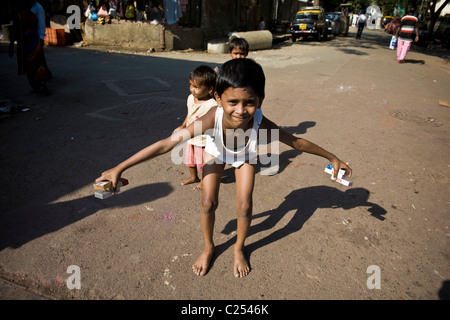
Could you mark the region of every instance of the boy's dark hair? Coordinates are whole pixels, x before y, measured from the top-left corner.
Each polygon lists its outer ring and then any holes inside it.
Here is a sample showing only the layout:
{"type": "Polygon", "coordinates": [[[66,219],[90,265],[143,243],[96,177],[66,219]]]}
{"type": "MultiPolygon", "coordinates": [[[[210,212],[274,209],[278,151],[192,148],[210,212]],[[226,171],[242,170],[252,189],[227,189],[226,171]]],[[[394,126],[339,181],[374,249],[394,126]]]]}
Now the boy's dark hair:
{"type": "Polygon", "coordinates": [[[201,65],[190,72],[189,76],[189,80],[195,81],[205,86],[214,88],[216,83],[216,72],[210,67],[205,65],[201,65]]]}
{"type": "Polygon", "coordinates": [[[247,41],[243,38],[239,38],[235,37],[229,41],[229,53],[231,53],[234,48],[237,48],[247,53],[248,53],[249,49],[249,45],[247,41]]]}
{"type": "Polygon", "coordinates": [[[262,99],[265,97],[265,76],[261,66],[253,60],[245,58],[238,59],[232,59],[223,64],[219,71],[216,84],[216,92],[220,97],[227,88],[243,88],[252,94],[254,94],[262,99]]]}

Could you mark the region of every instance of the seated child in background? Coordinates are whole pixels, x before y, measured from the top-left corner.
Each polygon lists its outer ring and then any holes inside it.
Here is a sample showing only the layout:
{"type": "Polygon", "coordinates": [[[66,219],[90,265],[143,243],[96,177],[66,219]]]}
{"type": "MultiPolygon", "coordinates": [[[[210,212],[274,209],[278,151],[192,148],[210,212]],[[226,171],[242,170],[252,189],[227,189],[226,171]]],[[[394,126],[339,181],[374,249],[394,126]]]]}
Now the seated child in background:
{"type": "MultiPolygon", "coordinates": [[[[243,38],[232,38],[229,42],[229,54],[231,58],[231,59],[246,58],[248,55],[249,49],[249,45],[247,41],[243,38]]],[[[218,74],[220,66],[216,66],[214,69],[217,74],[218,74]]]]}
{"type": "Polygon", "coordinates": [[[249,45],[247,41],[243,38],[232,38],[229,42],[229,53],[231,57],[231,59],[244,58],[248,57],[249,49],[249,45]]]}
{"type": "MultiPolygon", "coordinates": [[[[176,132],[190,125],[191,123],[205,114],[213,107],[217,105],[217,103],[213,97],[216,78],[216,74],[214,70],[206,65],[202,65],[193,70],[189,75],[190,89],[191,94],[188,96],[187,103],[187,115],[182,125],[175,129],[176,132]]],[[[190,177],[181,182],[183,186],[192,183],[199,182],[194,189],[202,189],[201,176],[203,165],[204,148],[206,143],[206,135],[199,135],[187,141],[185,152],[186,152],[185,156],[186,164],[189,169],[190,177]]]]}

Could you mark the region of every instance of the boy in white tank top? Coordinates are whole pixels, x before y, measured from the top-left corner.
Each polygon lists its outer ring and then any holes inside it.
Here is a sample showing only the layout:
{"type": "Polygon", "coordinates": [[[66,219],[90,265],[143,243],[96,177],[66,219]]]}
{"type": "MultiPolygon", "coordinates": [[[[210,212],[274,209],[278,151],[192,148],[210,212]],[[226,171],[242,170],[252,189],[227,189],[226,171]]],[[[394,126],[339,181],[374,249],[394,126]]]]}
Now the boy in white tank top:
{"type": "Polygon", "coordinates": [[[252,196],[255,178],[255,169],[252,147],[257,144],[256,136],[261,129],[265,129],[270,133],[277,130],[280,141],[298,151],[314,154],[327,159],[334,169],[334,179],[340,169],[346,170],[349,178],[352,174],[352,169],[333,154],[312,142],[292,135],[262,115],[261,108],[265,95],[265,77],[261,66],[252,60],[248,59],[234,59],[225,63],[220,69],[217,80],[215,96],[218,106],[211,108],[209,112],[184,129],[172,134],[172,136],[157,142],[140,151],[115,167],[103,173],[96,181],[112,180],[114,187],[125,170],[137,164],[170,151],[178,144],[191,138],[198,133],[193,127],[201,127],[201,133],[207,133],[212,137],[207,142],[203,172],[203,190],[200,211],[200,217],[204,243],[203,251],[192,266],[194,273],[201,276],[205,275],[208,271],[215,247],[213,239],[215,212],[218,206],[219,189],[225,164],[229,163],[235,167],[236,189],[237,233],[234,248],[234,257],[233,272],[236,277],[245,277],[250,271],[250,267],[244,251],[244,243],[249,230],[252,216],[252,196]],[[243,131],[243,136],[236,136],[235,131],[243,131]]]}

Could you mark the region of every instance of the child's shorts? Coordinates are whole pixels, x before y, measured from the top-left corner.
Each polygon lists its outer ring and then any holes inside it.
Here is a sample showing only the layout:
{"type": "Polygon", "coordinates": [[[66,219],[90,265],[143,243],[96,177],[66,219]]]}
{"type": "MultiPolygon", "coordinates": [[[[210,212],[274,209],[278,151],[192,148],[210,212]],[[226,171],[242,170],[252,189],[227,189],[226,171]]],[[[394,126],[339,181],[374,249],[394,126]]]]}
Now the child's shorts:
{"type": "Polygon", "coordinates": [[[194,167],[196,166],[198,171],[202,173],[203,166],[203,162],[204,148],[202,147],[195,146],[188,143],[186,145],[186,153],[185,155],[186,165],[190,167],[194,167]]]}

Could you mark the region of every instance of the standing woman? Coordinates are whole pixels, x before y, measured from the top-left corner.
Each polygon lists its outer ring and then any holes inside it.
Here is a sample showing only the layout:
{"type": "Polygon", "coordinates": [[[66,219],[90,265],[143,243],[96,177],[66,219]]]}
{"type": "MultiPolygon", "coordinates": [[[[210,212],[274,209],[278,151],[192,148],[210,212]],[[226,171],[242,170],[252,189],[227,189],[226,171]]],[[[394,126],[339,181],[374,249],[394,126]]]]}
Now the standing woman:
{"type": "Polygon", "coordinates": [[[45,61],[43,48],[43,44],[40,40],[38,22],[38,17],[30,10],[35,1],[31,0],[26,0],[18,2],[18,13],[14,20],[14,21],[10,35],[9,56],[12,57],[14,50],[14,44],[17,40],[17,51],[18,73],[20,75],[26,75],[29,82],[34,92],[38,93],[41,92],[47,93],[47,88],[45,82],[47,73],[47,69],[45,65],[45,61]]]}

